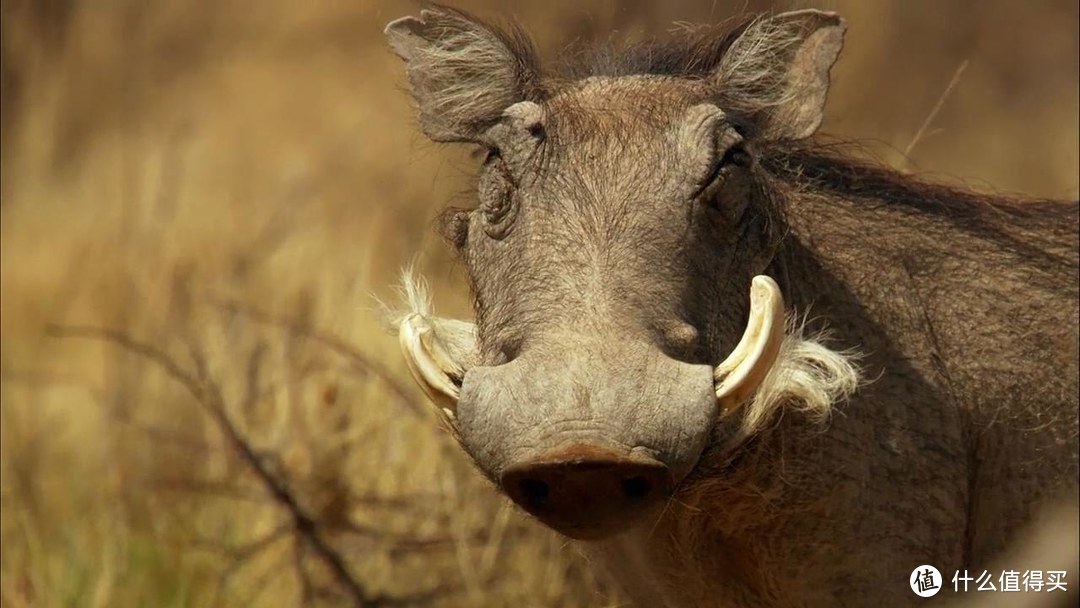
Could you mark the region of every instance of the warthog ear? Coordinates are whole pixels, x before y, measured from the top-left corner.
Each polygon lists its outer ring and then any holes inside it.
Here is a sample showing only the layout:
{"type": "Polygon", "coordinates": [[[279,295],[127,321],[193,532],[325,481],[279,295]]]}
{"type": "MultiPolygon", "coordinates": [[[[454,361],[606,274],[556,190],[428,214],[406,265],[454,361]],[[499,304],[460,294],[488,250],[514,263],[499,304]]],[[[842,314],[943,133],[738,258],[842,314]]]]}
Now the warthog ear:
{"type": "Polygon", "coordinates": [[[846,28],[844,20],[838,14],[814,10],[800,10],[759,19],[750,24],[725,53],[714,74],[722,95],[732,110],[740,111],[754,118],[760,137],[767,139],[800,139],[812,135],[820,125],[830,81],[829,72],[841,49],[846,28]]]}
{"type": "Polygon", "coordinates": [[[390,46],[407,63],[407,73],[418,107],[421,128],[428,137],[440,142],[476,141],[486,128],[499,119],[504,109],[517,102],[528,100],[536,94],[539,70],[535,52],[527,37],[517,29],[511,34],[481,23],[462,12],[443,6],[421,11],[420,17],[405,17],[389,23],[384,30],[390,46]]]}

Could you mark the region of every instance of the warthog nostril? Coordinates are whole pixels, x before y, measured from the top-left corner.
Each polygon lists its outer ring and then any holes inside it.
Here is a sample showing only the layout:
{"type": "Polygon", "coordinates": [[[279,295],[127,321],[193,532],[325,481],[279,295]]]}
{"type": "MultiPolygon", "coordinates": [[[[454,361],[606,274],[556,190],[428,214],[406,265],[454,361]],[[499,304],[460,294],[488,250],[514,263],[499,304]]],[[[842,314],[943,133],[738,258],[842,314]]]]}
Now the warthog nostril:
{"type": "Polygon", "coordinates": [[[621,483],[623,494],[628,498],[632,500],[641,500],[647,497],[651,490],[651,484],[648,479],[642,476],[635,476],[623,480],[621,483]]]}
{"type": "Polygon", "coordinates": [[[548,484],[544,481],[532,478],[526,478],[519,481],[520,497],[531,507],[536,508],[544,506],[550,494],[550,489],[548,484]]]}
{"type": "Polygon", "coordinates": [[[667,466],[655,459],[638,453],[626,454],[588,445],[578,445],[512,465],[502,473],[500,481],[506,494],[527,511],[564,534],[579,539],[596,539],[626,527],[672,489],[673,479],[667,466]]]}

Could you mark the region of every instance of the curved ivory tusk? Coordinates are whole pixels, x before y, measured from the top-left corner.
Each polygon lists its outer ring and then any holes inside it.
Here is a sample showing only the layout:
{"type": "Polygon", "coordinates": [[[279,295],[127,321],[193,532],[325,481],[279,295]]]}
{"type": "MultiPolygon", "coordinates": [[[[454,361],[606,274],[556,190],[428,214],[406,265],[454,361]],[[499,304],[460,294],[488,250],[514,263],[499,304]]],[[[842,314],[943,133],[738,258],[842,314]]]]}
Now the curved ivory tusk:
{"type": "Polygon", "coordinates": [[[460,391],[458,385],[453,382],[452,378],[462,378],[464,371],[449,354],[432,327],[422,315],[414,313],[406,316],[399,325],[399,341],[408,367],[414,378],[445,419],[453,426],[460,391]]]}
{"type": "Polygon", "coordinates": [[[732,410],[757,390],[777,360],[784,336],[784,301],[778,285],[769,277],[760,274],[752,280],[750,293],[751,303],[749,318],[744,334],[734,350],[715,370],[717,400],[723,413],[732,410]]]}

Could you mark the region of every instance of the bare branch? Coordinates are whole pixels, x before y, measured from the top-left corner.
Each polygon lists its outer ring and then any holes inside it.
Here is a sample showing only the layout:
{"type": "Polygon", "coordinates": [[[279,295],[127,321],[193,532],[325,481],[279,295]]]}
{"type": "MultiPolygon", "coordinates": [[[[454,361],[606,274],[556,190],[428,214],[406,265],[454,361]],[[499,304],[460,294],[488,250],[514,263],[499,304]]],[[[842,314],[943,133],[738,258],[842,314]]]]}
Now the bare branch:
{"type": "Polygon", "coordinates": [[[301,322],[276,316],[253,307],[236,302],[217,302],[219,306],[233,314],[241,314],[257,322],[283,329],[297,336],[305,338],[322,345],[350,361],[356,369],[373,375],[388,387],[402,405],[414,413],[424,415],[423,409],[414,401],[409,390],[395,378],[394,374],[382,365],[357,350],[340,337],[328,332],[314,329],[301,322]]]}
{"type": "MultiPolygon", "coordinates": [[[[211,377],[205,356],[190,341],[187,346],[195,369],[193,373],[186,370],[160,348],[134,339],[122,332],[104,328],[80,326],[51,326],[48,331],[52,336],[93,338],[106,341],[144,358],[157,366],[186,389],[215,423],[232,450],[274,501],[288,514],[291,521],[276,528],[267,535],[232,552],[238,561],[226,574],[219,591],[228,581],[228,576],[243,567],[243,563],[283,538],[284,530],[291,530],[295,535],[296,547],[294,557],[305,598],[316,598],[324,594],[312,586],[302,559],[308,551],[328,568],[334,580],[344,592],[351,605],[362,607],[409,605],[427,602],[449,588],[441,586],[407,597],[392,597],[381,594],[371,594],[351,573],[342,554],[323,535],[319,523],[306,510],[281,475],[274,472],[273,458],[266,458],[257,453],[229,417],[225,399],[219,385],[211,377]]],[[[315,334],[303,329],[299,334],[322,343],[358,362],[368,365],[367,359],[334,336],[315,334]]],[[[249,362],[245,402],[254,398],[258,377],[259,358],[258,349],[249,362]]],[[[202,487],[217,494],[222,489],[209,482],[202,487]]],[[[393,387],[392,378],[380,376],[393,387]]],[[[403,392],[402,401],[413,406],[403,392]]],[[[375,374],[387,373],[383,369],[375,374]]],[[[372,530],[373,534],[386,534],[372,530]]]]}
{"type": "Polygon", "coordinates": [[[968,64],[968,60],[964,59],[959,65],[955,71],[949,83],[915,134],[913,138],[903,152],[904,159],[908,158],[942,108],[946,100],[958,83],[968,64]]]}
{"type": "Polygon", "coordinates": [[[206,538],[197,540],[195,544],[198,548],[228,555],[236,559],[237,564],[236,569],[240,569],[245,562],[270,547],[278,541],[283,539],[292,529],[286,522],[277,526],[257,539],[239,547],[224,543],[217,539],[210,539],[206,538]]]}
{"type": "Polygon", "coordinates": [[[229,442],[233,445],[242,460],[265,486],[275,500],[284,507],[291,517],[295,531],[305,538],[312,549],[327,565],[336,579],[347,591],[355,606],[375,606],[368,599],[363,586],[351,575],[342,556],[321,537],[315,520],[308,514],[288,487],[267,468],[264,462],[240,434],[225,411],[224,400],[219,387],[210,378],[205,358],[194,348],[192,354],[196,367],[197,377],[206,390],[206,398],[202,403],[217,423],[229,442]]]}
{"type": "Polygon", "coordinates": [[[151,486],[160,491],[173,492],[187,492],[207,495],[219,498],[257,503],[263,503],[267,497],[263,494],[244,489],[226,481],[173,478],[157,478],[151,481],[151,486]]]}
{"type": "Polygon", "coordinates": [[[203,392],[197,378],[183,370],[174,360],[158,348],[136,341],[123,332],[109,329],[89,326],[72,326],[50,325],[47,329],[47,335],[64,338],[77,337],[104,340],[149,360],[157,365],[171,377],[185,387],[192,396],[201,401],[203,396],[203,392]]]}
{"type": "Polygon", "coordinates": [[[302,539],[296,537],[293,544],[293,556],[294,568],[297,573],[301,588],[301,606],[308,606],[315,599],[315,590],[304,564],[304,548],[302,539]]]}

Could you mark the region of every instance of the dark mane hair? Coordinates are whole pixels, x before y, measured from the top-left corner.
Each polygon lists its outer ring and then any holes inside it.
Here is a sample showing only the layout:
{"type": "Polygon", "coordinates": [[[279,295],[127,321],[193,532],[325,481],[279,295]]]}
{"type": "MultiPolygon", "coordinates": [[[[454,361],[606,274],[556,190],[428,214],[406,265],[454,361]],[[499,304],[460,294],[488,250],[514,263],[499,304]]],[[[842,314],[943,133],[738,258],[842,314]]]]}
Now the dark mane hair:
{"type": "Polygon", "coordinates": [[[991,240],[1030,259],[1052,267],[1069,267],[1076,269],[1080,264],[1076,245],[1080,235],[1080,205],[1075,201],[1059,201],[1043,199],[1028,199],[978,192],[934,182],[861,159],[849,151],[850,144],[810,140],[803,142],[777,142],[762,149],[761,162],[767,173],[790,185],[809,187],[868,205],[882,206],[906,213],[933,215],[970,234],[991,240]]]}

